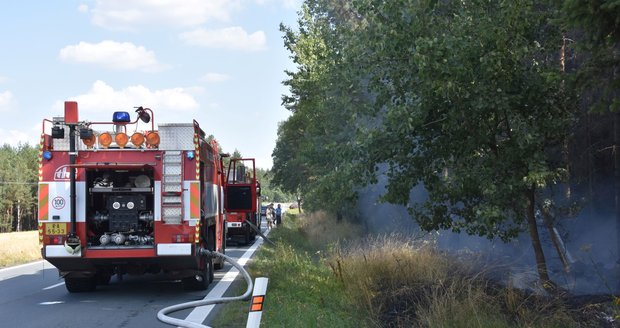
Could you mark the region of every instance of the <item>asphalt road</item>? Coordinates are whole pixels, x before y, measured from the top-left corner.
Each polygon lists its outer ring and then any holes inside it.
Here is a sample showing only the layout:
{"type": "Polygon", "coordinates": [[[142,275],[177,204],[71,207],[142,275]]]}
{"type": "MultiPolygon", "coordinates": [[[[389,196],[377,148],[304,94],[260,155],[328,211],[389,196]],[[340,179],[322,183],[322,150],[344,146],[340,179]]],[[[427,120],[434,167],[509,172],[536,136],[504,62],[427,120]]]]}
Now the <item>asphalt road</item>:
{"type": "MultiPolygon", "coordinates": [[[[0,327],[27,327],[31,328],[76,327],[99,327],[104,328],[119,327],[173,327],[157,320],[157,311],[165,307],[180,303],[204,299],[207,294],[215,289],[221,290],[227,286],[217,284],[230,284],[230,277],[233,272],[229,273],[226,279],[222,279],[229,270],[237,271],[227,262],[223,269],[216,271],[214,281],[207,291],[189,292],[182,289],[181,281],[172,281],[164,275],[123,276],[121,281],[115,275],[108,286],[98,286],[96,292],[72,294],[66,291],[63,279],[59,278],[57,270],[45,260],[0,270],[0,327]]],[[[191,321],[198,321],[206,316],[204,309],[193,310],[189,309],[171,314],[177,318],[200,318],[191,321]]],[[[228,245],[225,254],[238,259],[244,254],[251,256],[247,250],[252,246],[228,245]]],[[[263,241],[257,236],[254,249],[263,241]]],[[[206,317],[203,323],[208,324],[210,318],[206,317]]],[[[236,280],[242,280],[242,275],[237,275],[236,280]]]]}

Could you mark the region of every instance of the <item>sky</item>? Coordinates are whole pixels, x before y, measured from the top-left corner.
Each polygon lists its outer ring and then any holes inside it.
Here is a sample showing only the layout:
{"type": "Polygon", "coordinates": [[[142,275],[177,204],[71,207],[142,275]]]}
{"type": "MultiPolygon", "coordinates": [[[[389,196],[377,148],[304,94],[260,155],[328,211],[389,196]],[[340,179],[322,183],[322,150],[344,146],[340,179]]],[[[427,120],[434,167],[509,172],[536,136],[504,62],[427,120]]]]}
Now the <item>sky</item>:
{"type": "Polygon", "coordinates": [[[224,150],[231,153],[236,149],[245,157],[256,157],[257,167],[268,169],[272,164],[271,154],[275,145],[278,123],[287,119],[290,114],[281,104],[281,97],[288,89],[281,84],[287,77],[284,70],[295,70],[290,55],[284,47],[279,23],[295,28],[301,0],[86,0],[80,1],[0,0],[0,145],[26,143],[38,145],[43,119],[63,115],[63,101],[78,101],[79,121],[111,121],[113,111],[128,111],[135,116],[133,107],[142,106],[153,109],[156,123],[190,123],[195,119],[206,133],[214,135],[224,150]]]}

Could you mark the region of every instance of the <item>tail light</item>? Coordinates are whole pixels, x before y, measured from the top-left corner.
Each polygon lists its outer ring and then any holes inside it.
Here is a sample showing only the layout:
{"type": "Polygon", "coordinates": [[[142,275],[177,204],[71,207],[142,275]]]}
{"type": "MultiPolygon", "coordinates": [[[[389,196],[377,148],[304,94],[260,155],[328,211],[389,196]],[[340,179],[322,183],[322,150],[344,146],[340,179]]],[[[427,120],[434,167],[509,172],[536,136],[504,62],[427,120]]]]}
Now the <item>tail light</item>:
{"type": "Polygon", "coordinates": [[[48,236],[49,240],[48,244],[53,245],[61,245],[64,243],[64,239],[63,236],[55,235],[53,236],[48,236]]]}
{"type": "Polygon", "coordinates": [[[192,241],[190,238],[191,235],[189,234],[176,234],[172,236],[172,242],[175,243],[186,243],[192,241]]]}

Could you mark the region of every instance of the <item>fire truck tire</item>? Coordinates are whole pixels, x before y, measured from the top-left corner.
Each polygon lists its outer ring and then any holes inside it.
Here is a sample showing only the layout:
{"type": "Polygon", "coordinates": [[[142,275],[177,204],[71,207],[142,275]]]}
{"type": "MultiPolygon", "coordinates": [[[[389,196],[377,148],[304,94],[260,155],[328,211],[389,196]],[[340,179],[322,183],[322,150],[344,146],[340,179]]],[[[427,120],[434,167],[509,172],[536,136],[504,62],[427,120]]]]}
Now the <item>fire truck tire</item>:
{"type": "MultiPolygon", "coordinates": [[[[214,270],[219,270],[223,269],[224,265],[224,261],[223,258],[218,258],[216,262],[214,262],[214,270]]],[[[226,244],[225,240],[223,243],[222,241],[222,245],[220,253],[225,254],[226,244]]],[[[224,236],[224,240],[226,239],[224,236]]]]}
{"type": "Polygon", "coordinates": [[[244,241],[245,245],[249,245],[251,240],[251,228],[247,225],[246,224],[244,236],[244,241]]]}
{"type": "MultiPolygon", "coordinates": [[[[213,226],[208,229],[208,249],[211,251],[216,251],[216,233],[215,226],[213,226]]],[[[211,283],[214,279],[214,272],[216,268],[216,264],[213,259],[214,258],[208,258],[209,274],[209,280],[211,283]]]]}
{"type": "Polygon", "coordinates": [[[251,241],[255,241],[256,239],[257,234],[255,230],[253,228],[249,227],[249,228],[251,232],[251,241]]]}
{"type": "Polygon", "coordinates": [[[207,260],[207,264],[208,276],[209,284],[213,282],[214,280],[214,265],[212,257],[207,260]]]}
{"type": "Polygon", "coordinates": [[[65,277],[65,285],[67,290],[71,293],[89,292],[95,290],[97,282],[97,280],[95,276],[91,277],[83,277],[77,278],[69,277],[65,277]]]}
{"type": "MultiPolygon", "coordinates": [[[[212,257],[204,257],[204,270],[198,275],[201,279],[196,279],[196,276],[188,277],[182,279],[182,283],[185,290],[206,290],[211,282],[213,282],[214,278],[214,266],[212,257]]],[[[203,238],[203,246],[205,246],[210,250],[213,250],[214,239],[215,235],[214,232],[214,228],[208,227],[206,233],[207,241],[205,245],[203,238]]]]}
{"type": "Polygon", "coordinates": [[[186,290],[190,290],[194,291],[199,290],[206,290],[212,280],[211,276],[213,275],[213,268],[211,259],[206,259],[206,265],[205,271],[198,275],[202,278],[197,280],[195,276],[187,277],[182,279],[183,288],[186,290]]]}
{"type": "MultiPolygon", "coordinates": [[[[255,233],[254,229],[252,229],[248,224],[247,228],[249,231],[249,240],[250,242],[255,240],[255,233]]],[[[250,222],[255,225],[255,222],[253,221],[248,221],[250,222]]]]}

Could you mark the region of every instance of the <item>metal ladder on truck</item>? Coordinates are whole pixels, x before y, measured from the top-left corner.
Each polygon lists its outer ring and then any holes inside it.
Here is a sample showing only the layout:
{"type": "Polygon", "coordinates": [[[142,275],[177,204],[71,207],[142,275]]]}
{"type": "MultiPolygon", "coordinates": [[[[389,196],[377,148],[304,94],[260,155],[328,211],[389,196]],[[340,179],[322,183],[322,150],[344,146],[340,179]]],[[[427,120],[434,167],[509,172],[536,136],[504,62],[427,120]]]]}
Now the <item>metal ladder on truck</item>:
{"type": "Polygon", "coordinates": [[[163,152],[163,166],[162,189],[161,197],[162,217],[165,224],[180,224],[183,217],[183,163],[182,152],[177,150],[173,151],[169,150],[163,152]]]}

